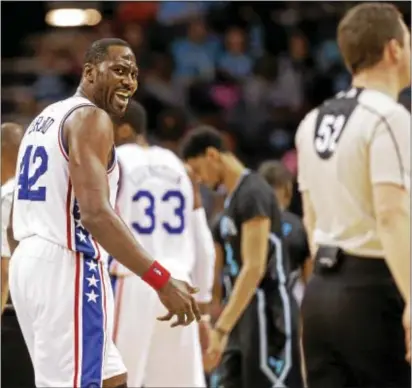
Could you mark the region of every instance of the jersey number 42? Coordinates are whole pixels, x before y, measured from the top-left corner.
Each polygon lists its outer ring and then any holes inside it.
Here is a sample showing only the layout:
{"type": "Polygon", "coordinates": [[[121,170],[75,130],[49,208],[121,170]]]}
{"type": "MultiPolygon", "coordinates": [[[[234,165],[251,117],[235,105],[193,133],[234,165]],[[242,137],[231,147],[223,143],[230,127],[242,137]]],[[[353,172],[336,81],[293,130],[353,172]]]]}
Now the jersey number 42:
{"type": "Polygon", "coordinates": [[[28,145],[25,151],[19,169],[20,167],[18,182],[18,200],[41,201],[46,201],[46,187],[41,186],[35,187],[39,178],[48,170],[48,155],[45,148],[41,146],[34,147],[33,145],[28,145]]]}
{"type": "Polygon", "coordinates": [[[175,220],[171,220],[171,223],[164,221],[160,221],[156,219],[156,202],[155,198],[151,192],[146,190],[139,190],[132,198],[133,203],[145,200],[147,205],[144,209],[144,213],[146,217],[145,225],[135,222],[132,223],[132,227],[140,234],[149,235],[153,233],[157,224],[160,224],[163,229],[168,233],[174,235],[181,234],[185,228],[185,216],[184,212],[185,208],[185,197],[179,190],[169,190],[164,193],[159,201],[169,203],[174,206],[174,212],[175,220]]]}

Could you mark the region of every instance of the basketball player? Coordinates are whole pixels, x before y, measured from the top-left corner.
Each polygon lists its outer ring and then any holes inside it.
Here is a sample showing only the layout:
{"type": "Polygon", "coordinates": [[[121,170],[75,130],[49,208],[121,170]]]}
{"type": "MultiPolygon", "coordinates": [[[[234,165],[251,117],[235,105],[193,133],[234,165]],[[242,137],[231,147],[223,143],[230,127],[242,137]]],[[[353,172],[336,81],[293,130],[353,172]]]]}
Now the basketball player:
{"type": "Polygon", "coordinates": [[[191,294],[195,289],[186,283],[172,279],[170,273],[143,250],[113,209],[119,174],[113,140],[113,126],[111,118],[124,115],[129,99],[137,89],[137,70],[135,58],[128,44],[120,39],[103,39],[93,43],[87,51],[80,85],[74,96],[46,107],[34,120],[25,132],[19,151],[13,210],[13,232],[18,244],[10,263],[10,291],[19,322],[34,366],[36,387],[82,387],[97,386],[126,387],[126,369],[112,341],[113,311],[113,297],[105,264],[108,252],[155,289],[169,312],[165,320],[176,314],[178,319],[175,325],[187,325],[195,319],[200,319],[198,308],[191,294]]]}
{"type": "Polygon", "coordinates": [[[259,166],[259,173],[267,182],[272,188],[277,199],[278,204],[282,212],[282,231],[285,242],[289,252],[289,256],[291,260],[291,273],[289,279],[289,287],[293,290],[296,300],[300,303],[302,299],[305,286],[312,270],[309,247],[306,232],[302,222],[298,216],[288,211],[293,195],[293,176],[285,166],[280,161],[266,161],[259,166]]]}
{"type": "Polygon", "coordinates": [[[18,150],[23,134],[23,128],[19,125],[15,123],[5,123],[1,125],[1,208],[2,226],[1,281],[1,312],[3,313],[8,297],[8,274],[10,253],[10,249],[7,240],[7,227],[9,222],[14,188],[14,179],[18,150]]]}
{"type": "Polygon", "coordinates": [[[184,141],[182,149],[183,156],[194,172],[208,186],[215,189],[222,183],[228,192],[224,212],[220,224],[220,233],[225,251],[225,266],[224,273],[228,275],[230,289],[227,302],[215,325],[211,335],[208,354],[216,366],[222,357],[219,386],[227,387],[298,387],[302,385],[299,362],[297,305],[286,284],[288,273],[286,251],[283,247],[281,233],[281,219],[280,212],[271,188],[259,175],[246,169],[240,161],[226,149],[221,136],[217,131],[209,127],[200,127],[190,132],[184,141]]]}
{"type": "Polygon", "coordinates": [[[353,76],[351,89],[340,93],[309,113],[301,123],[296,136],[299,168],[299,184],[303,199],[304,217],[310,239],[318,247],[315,259],[314,275],[307,287],[302,305],[303,325],[303,343],[309,387],[411,387],[411,369],[405,358],[405,344],[402,326],[402,313],[406,302],[410,301],[410,113],[396,102],[401,89],[410,84],[410,34],[397,9],[391,3],[362,3],[349,10],[340,22],[337,33],[340,50],[348,68],[353,76]]]}
{"type": "MultiPolygon", "coordinates": [[[[214,250],[213,243],[200,197],[199,185],[190,179],[184,165],[173,152],[160,147],[148,145],[145,138],[146,128],[146,113],[141,105],[133,101],[129,103],[127,112],[116,132],[117,144],[123,144],[116,149],[122,169],[122,178],[118,202],[119,213],[143,247],[151,254],[155,255],[164,267],[171,271],[180,279],[190,282],[195,282],[199,287],[197,299],[203,314],[200,327],[207,340],[208,326],[207,306],[211,300],[211,291],[213,283],[214,250]]],[[[114,335],[116,344],[128,370],[128,385],[135,387],[205,387],[199,331],[196,325],[173,329],[155,320],[156,316],[163,315],[165,310],[152,290],[145,286],[142,280],[132,275],[130,271],[115,262],[111,266],[111,272],[118,276],[115,287],[116,321],[114,335]]]]}

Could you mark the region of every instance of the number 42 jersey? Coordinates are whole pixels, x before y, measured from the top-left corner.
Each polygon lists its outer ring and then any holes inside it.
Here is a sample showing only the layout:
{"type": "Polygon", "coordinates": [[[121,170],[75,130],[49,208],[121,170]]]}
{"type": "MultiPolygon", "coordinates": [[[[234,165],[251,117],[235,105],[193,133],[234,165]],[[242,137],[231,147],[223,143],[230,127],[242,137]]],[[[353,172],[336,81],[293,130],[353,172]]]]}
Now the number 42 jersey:
{"type": "MultiPolygon", "coordinates": [[[[66,120],[75,110],[88,106],[94,106],[90,101],[82,97],[71,97],[48,106],[34,119],[27,129],[24,136],[19,149],[16,173],[16,188],[14,194],[13,217],[14,238],[19,241],[35,235],[73,251],[82,253],[85,258],[105,259],[107,254],[84,227],[81,222],[79,205],[75,197],[69,174],[68,161],[68,151],[63,139],[63,127],[66,120]]],[[[119,173],[114,151],[107,171],[110,190],[110,203],[114,206],[118,185],[119,173]]]]}

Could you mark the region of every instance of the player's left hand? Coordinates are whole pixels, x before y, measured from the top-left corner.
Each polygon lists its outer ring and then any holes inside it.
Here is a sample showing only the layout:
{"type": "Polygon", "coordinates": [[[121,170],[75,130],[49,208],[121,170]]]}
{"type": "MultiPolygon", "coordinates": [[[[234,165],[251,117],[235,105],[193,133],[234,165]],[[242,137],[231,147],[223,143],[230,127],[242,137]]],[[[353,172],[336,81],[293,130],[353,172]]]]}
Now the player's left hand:
{"type": "Polygon", "coordinates": [[[411,318],[410,301],[406,304],[403,315],[403,323],[405,334],[406,357],[406,359],[410,364],[411,362],[411,321],[410,323],[411,318]]]}
{"type": "Polygon", "coordinates": [[[204,362],[205,366],[207,366],[209,372],[216,368],[219,364],[221,360],[222,356],[227,344],[228,339],[228,335],[216,330],[212,330],[210,336],[210,341],[208,349],[206,355],[206,359],[204,362]]]}

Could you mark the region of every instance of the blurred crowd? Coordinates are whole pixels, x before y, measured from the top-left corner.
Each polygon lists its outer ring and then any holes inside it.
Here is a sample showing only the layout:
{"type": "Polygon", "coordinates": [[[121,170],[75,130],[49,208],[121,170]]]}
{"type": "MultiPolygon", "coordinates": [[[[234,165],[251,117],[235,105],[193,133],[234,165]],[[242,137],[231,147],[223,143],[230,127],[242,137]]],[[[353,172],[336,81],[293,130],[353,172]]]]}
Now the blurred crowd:
{"type": "MultiPolygon", "coordinates": [[[[21,60],[2,60],[2,118],[27,124],[43,106],[72,94],[79,80],[85,49],[95,39],[115,36],[127,40],[134,50],[139,64],[139,88],[136,97],[148,111],[150,135],[153,141],[160,139],[172,149],[177,147],[179,140],[188,129],[200,123],[210,124],[224,132],[229,145],[248,166],[255,169],[264,159],[280,159],[295,173],[294,135],[299,122],[308,110],[336,92],[348,86],[350,78],[341,59],[335,39],[335,29],[340,16],[353,2],[300,3],[278,2],[263,3],[247,2],[232,3],[223,1],[205,2],[177,2],[131,2],[101,3],[105,8],[103,21],[96,27],[53,29],[28,36],[20,47],[21,60]]],[[[401,98],[410,109],[410,88],[401,98]]],[[[410,21],[410,9],[405,7],[405,18],[410,21]]]]}

